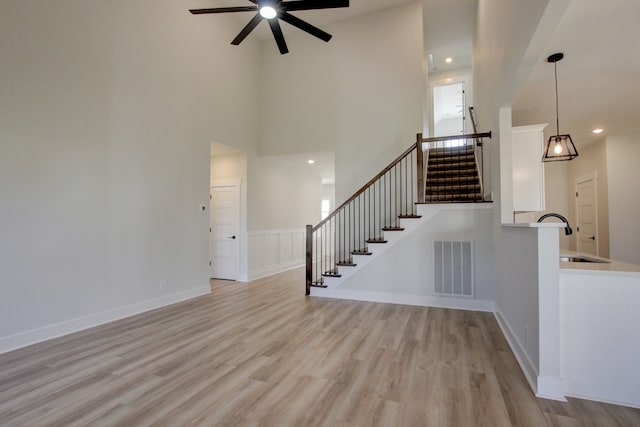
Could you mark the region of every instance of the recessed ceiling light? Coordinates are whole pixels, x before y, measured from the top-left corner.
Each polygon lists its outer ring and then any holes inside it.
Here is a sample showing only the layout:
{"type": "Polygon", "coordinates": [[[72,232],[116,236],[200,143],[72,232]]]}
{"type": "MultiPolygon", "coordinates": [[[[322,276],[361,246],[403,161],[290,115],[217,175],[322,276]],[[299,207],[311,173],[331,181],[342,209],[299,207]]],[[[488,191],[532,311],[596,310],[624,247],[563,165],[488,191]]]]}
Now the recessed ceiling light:
{"type": "Polygon", "coordinates": [[[308,164],[313,164],[316,162],[314,160],[310,159],[308,160],[308,164]]]}
{"type": "Polygon", "coordinates": [[[603,132],[605,130],[601,128],[597,128],[592,130],[592,132],[595,134],[599,134],[603,132]]]}
{"type": "Polygon", "coordinates": [[[450,57],[449,57],[445,59],[446,64],[447,63],[450,63],[454,60],[450,57]]]}

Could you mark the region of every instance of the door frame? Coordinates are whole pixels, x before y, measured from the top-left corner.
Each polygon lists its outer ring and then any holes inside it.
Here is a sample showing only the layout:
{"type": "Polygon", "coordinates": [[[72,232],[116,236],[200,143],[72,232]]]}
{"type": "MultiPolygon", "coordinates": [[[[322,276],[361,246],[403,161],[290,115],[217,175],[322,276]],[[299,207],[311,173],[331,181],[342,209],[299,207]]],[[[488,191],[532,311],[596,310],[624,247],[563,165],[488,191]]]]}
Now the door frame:
{"type": "Polygon", "coordinates": [[[212,189],[216,187],[236,187],[237,191],[238,217],[237,216],[238,232],[238,239],[236,258],[237,258],[235,276],[233,280],[238,281],[242,278],[240,273],[242,269],[241,262],[241,251],[242,241],[244,234],[242,227],[242,180],[238,178],[236,179],[218,179],[210,181],[210,199],[209,210],[210,208],[209,223],[210,228],[209,235],[209,275],[211,279],[213,276],[212,253],[211,247],[213,221],[212,222],[213,210],[211,207],[212,201],[212,189]]]}
{"type": "Polygon", "coordinates": [[[578,187],[579,184],[589,181],[593,181],[594,193],[594,221],[595,239],[596,243],[595,247],[596,251],[596,256],[599,256],[599,233],[598,210],[598,197],[597,174],[595,170],[579,176],[574,181],[574,197],[576,224],[576,248],[577,252],[581,252],[580,231],[578,231],[580,223],[579,212],[578,187]]]}

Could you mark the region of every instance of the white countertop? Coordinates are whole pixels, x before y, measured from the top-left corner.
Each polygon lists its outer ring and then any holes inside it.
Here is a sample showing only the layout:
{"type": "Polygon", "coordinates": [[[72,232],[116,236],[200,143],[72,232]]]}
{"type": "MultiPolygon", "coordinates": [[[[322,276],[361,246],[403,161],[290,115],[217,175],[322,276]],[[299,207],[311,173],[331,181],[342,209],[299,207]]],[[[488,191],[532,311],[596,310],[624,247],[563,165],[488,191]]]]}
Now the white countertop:
{"type": "Polygon", "coordinates": [[[561,272],[587,274],[598,274],[602,273],[618,275],[636,275],[640,276],[640,265],[632,264],[595,256],[588,254],[584,255],[573,251],[565,250],[560,249],[560,256],[578,256],[602,260],[607,262],[600,263],[580,262],[560,262],[560,268],[561,272]]]}
{"type": "Polygon", "coordinates": [[[502,227],[521,228],[562,228],[566,227],[566,223],[562,222],[563,223],[555,222],[547,222],[539,223],[535,222],[533,223],[502,223],[501,225],[502,227]]]}

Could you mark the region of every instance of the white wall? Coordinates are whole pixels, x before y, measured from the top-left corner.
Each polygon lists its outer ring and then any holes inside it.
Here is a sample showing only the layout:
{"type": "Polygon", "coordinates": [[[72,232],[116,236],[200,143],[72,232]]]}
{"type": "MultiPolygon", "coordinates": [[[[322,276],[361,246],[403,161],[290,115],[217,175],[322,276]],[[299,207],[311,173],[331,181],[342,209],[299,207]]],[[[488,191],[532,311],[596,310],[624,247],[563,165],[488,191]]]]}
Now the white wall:
{"type": "MultiPolygon", "coordinates": [[[[493,131],[493,138],[484,145],[485,164],[492,172],[489,178],[485,177],[485,187],[494,193],[494,200],[500,202],[501,192],[511,193],[512,187],[500,189],[500,156],[509,153],[501,153],[499,146],[501,140],[510,136],[500,134],[499,108],[509,108],[519,90],[532,72],[533,68],[543,57],[545,46],[551,31],[559,21],[570,0],[563,0],[531,2],[515,2],[508,0],[479,0],[473,54],[474,106],[480,129],[493,131]]],[[[504,208],[502,221],[512,216],[512,209],[504,208]]],[[[503,120],[502,127],[507,130],[513,125],[503,120]]]]}
{"type": "MultiPolygon", "coordinates": [[[[421,1],[407,4],[328,25],[322,28],[333,35],[333,39],[327,44],[305,34],[293,34],[286,38],[291,52],[284,57],[263,54],[262,74],[263,90],[261,125],[261,154],[281,154],[322,150],[335,151],[336,203],[339,204],[382,169],[397,155],[415,141],[415,134],[422,131],[422,104],[425,85],[423,69],[421,1]]],[[[264,49],[270,52],[275,47],[266,43],[264,49]]]]}
{"type": "Polygon", "coordinates": [[[551,212],[555,212],[565,216],[570,222],[570,226],[574,229],[574,234],[568,236],[561,232],[560,235],[560,249],[575,250],[575,236],[576,226],[575,219],[571,217],[572,209],[569,197],[572,193],[573,186],[569,183],[569,167],[571,163],[562,161],[563,162],[549,162],[545,164],[545,212],[538,212],[535,220],[545,213],[551,212]]]}
{"type": "MultiPolygon", "coordinates": [[[[640,199],[636,185],[640,180],[640,170],[635,162],[640,156],[640,133],[630,135],[611,135],[606,138],[606,157],[608,176],[608,222],[609,228],[610,258],[636,264],[640,264],[640,208],[640,199]]],[[[602,187],[599,180],[598,191],[602,187]]]]}
{"type": "Polygon", "coordinates": [[[504,228],[501,237],[497,244],[497,282],[500,286],[496,299],[496,310],[498,319],[504,324],[503,329],[530,383],[535,379],[539,364],[539,322],[538,273],[537,253],[538,249],[537,228],[504,228]]]}
{"type": "Polygon", "coordinates": [[[305,228],[307,224],[317,224],[321,217],[322,184],[320,177],[305,172],[306,160],[281,156],[249,156],[249,174],[250,189],[248,204],[249,208],[248,223],[248,250],[249,264],[248,279],[252,280],[269,274],[273,274],[302,265],[305,259],[305,251],[304,240],[306,236],[305,228]]]}
{"type": "Polygon", "coordinates": [[[257,157],[249,156],[249,180],[251,184],[248,202],[249,206],[248,229],[251,231],[277,229],[304,229],[307,224],[317,224],[320,220],[322,184],[319,177],[302,173],[300,166],[283,157],[277,156],[269,156],[257,157]]]}
{"type": "Polygon", "coordinates": [[[209,141],[214,140],[242,148],[252,147],[257,135],[255,97],[258,80],[258,46],[247,40],[240,49],[227,43],[238,27],[234,18],[219,17],[214,22],[189,15],[184,4],[166,0],[90,2],[67,0],[44,2],[33,0],[3,0],[0,18],[0,54],[3,58],[0,79],[0,218],[2,237],[0,246],[0,351],[36,341],[208,291],[208,215],[199,211],[199,205],[208,205],[209,163],[209,141]],[[166,280],[166,289],[160,289],[161,280],[166,280]]]}
{"type": "MultiPolygon", "coordinates": [[[[473,56],[474,106],[481,130],[493,130],[493,137],[485,146],[485,164],[491,172],[489,179],[485,179],[485,187],[493,192],[495,204],[494,226],[493,233],[496,277],[495,296],[496,305],[501,312],[503,322],[516,334],[523,334],[523,324],[533,322],[537,305],[527,284],[533,283],[534,268],[533,259],[521,260],[519,267],[512,267],[517,275],[509,274],[513,251],[532,251],[532,246],[498,225],[503,221],[508,222],[513,221],[512,196],[512,171],[508,168],[501,168],[501,157],[511,158],[511,104],[517,93],[531,73],[535,64],[542,60],[546,43],[552,30],[560,19],[568,4],[568,0],[532,2],[515,2],[508,0],[479,0],[473,56]]],[[[537,351],[532,347],[526,352],[534,356],[537,351]]],[[[524,371],[530,363],[520,360],[524,371]]],[[[528,327],[528,334],[532,334],[535,342],[536,333],[528,327]]],[[[531,346],[529,338],[524,346],[531,346]]]]}
{"type": "Polygon", "coordinates": [[[215,180],[228,179],[239,179],[246,183],[247,169],[247,155],[244,153],[236,153],[238,154],[215,155],[211,156],[211,171],[210,176],[212,185],[215,180]]]}
{"type": "Polygon", "coordinates": [[[452,205],[447,209],[441,210],[401,240],[391,247],[362,269],[353,274],[344,284],[339,285],[339,291],[346,291],[383,294],[396,298],[404,296],[413,300],[415,304],[441,305],[450,300],[449,306],[489,310],[493,310],[494,287],[492,243],[492,222],[493,214],[490,209],[468,209],[452,205]],[[433,246],[435,240],[472,241],[474,248],[474,262],[475,292],[473,298],[441,296],[434,292],[434,251],[433,246]]]}

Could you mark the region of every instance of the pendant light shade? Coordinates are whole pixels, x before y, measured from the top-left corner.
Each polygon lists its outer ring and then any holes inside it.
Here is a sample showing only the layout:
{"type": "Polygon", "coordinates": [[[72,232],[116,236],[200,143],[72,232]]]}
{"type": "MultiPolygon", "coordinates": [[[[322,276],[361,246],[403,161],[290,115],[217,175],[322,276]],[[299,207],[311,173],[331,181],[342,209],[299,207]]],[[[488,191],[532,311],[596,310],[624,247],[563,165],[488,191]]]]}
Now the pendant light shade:
{"type": "Polygon", "coordinates": [[[556,111],[556,135],[550,137],[546,144],[542,160],[543,162],[560,161],[564,161],[571,160],[578,156],[578,153],[570,135],[566,134],[560,135],[559,132],[558,94],[557,75],[557,62],[564,58],[563,53],[557,53],[548,57],[547,60],[550,63],[554,63],[555,79],[556,111]]]}

